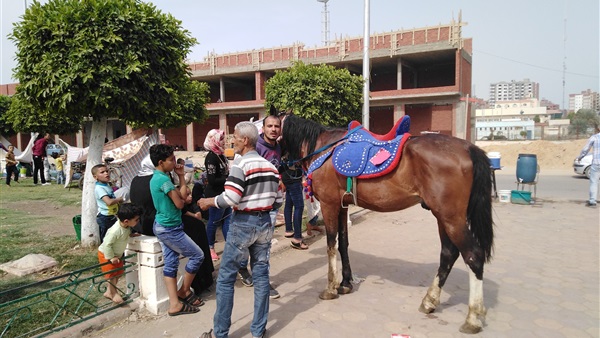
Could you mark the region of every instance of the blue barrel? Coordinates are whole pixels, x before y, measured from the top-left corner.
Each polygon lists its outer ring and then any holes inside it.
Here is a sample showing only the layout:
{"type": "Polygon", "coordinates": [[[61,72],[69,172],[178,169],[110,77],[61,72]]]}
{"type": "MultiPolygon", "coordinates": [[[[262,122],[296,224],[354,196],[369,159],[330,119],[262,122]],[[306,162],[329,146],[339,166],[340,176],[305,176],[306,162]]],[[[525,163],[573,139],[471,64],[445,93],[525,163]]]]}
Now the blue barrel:
{"type": "Polygon", "coordinates": [[[517,180],[518,182],[527,183],[534,182],[536,177],[537,171],[537,158],[535,154],[519,154],[518,156],[516,174],[517,180]]]}

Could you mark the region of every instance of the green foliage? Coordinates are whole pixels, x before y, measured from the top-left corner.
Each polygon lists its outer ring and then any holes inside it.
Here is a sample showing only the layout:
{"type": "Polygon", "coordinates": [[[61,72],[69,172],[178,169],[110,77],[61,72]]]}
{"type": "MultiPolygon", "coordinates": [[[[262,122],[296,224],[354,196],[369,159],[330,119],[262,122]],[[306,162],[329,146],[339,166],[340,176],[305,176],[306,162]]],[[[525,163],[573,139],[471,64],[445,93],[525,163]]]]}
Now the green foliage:
{"type": "Polygon", "coordinates": [[[535,115],[533,120],[534,120],[535,123],[540,123],[540,117],[539,115],[535,115]]]}
{"type": "Polygon", "coordinates": [[[526,138],[527,134],[527,131],[524,130],[520,132],[520,136],[524,138],[526,138]]]}
{"type": "Polygon", "coordinates": [[[208,101],[208,89],[206,85],[192,83],[189,69],[184,60],[196,40],[181,27],[181,23],[170,15],[160,12],[154,5],[136,0],[50,0],[45,5],[35,2],[26,10],[22,21],[16,24],[11,36],[17,47],[15,77],[19,83],[7,118],[18,131],[37,131],[42,130],[52,133],[67,133],[79,131],[84,118],[98,120],[103,117],[117,118],[134,126],[170,128],[207,118],[207,113],[204,106],[208,101]]]}
{"type": "Polygon", "coordinates": [[[5,119],[6,114],[10,107],[12,100],[10,96],[0,95],[0,134],[4,136],[10,136],[16,134],[12,126],[12,124],[8,123],[5,119]]]}
{"type": "Polygon", "coordinates": [[[346,69],[339,69],[329,65],[314,65],[295,62],[292,67],[284,71],[276,71],[275,75],[266,82],[265,89],[266,97],[265,104],[267,108],[272,105],[281,110],[291,109],[297,115],[317,122],[323,125],[345,127],[351,120],[361,120],[362,102],[362,91],[363,81],[362,77],[353,75],[346,69]]]}
{"type": "Polygon", "coordinates": [[[573,115],[571,119],[571,123],[569,126],[569,132],[578,136],[587,134],[589,129],[596,128],[600,126],[600,118],[597,113],[590,109],[580,109],[573,115]]]}

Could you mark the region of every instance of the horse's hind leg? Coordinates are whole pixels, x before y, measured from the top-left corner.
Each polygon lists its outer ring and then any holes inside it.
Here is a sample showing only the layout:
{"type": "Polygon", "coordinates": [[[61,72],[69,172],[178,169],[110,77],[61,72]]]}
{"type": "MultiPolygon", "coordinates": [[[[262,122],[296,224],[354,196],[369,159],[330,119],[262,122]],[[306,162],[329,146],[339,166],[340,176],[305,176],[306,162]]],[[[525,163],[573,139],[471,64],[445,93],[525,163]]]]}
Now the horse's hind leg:
{"type": "Polygon", "coordinates": [[[446,234],[444,230],[440,227],[441,252],[440,253],[440,264],[438,271],[421,304],[418,310],[424,313],[431,313],[436,309],[440,302],[440,296],[442,287],[443,287],[452,268],[459,255],[459,250],[451,241],[446,234]]]}
{"type": "Polygon", "coordinates": [[[352,283],[352,273],[349,259],[348,250],[349,245],[348,226],[347,220],[348,220],[348,208],[342,208],[339,213],[338,220],[339,227],[338,232],[339,247],[338,250],[339,251],[342,265],[342,280],[340,285],[337,290],[339,294],[347,294],[351,292],[353,288],[352,283]]]}

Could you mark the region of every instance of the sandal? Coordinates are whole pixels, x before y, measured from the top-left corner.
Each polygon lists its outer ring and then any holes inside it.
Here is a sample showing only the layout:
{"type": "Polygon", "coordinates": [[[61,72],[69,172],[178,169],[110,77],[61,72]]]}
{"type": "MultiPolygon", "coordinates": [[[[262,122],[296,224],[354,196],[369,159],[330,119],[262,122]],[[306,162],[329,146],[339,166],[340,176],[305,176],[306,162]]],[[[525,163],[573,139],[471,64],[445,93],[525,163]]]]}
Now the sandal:
{"type": "Polygon", "coordinates": [[[190,294],[186,297],[184,298],[178,297],[180,301],[184,303],[193,307],[199,307],[205,304],[205,302],[193,292],[190,291],[190,294]]]}
{"type": "Polygon", "coordinates": [[[210,331],[202,333],[203,334],[199,337],[202,338],[213,338],[212,331],[213,333],[213,329],[210,330],[210,331]]]}
{"type": "Polygon", "coordinates": [[[320,232],[318,233],[321,234],[325,231],[323,229],[318,226],[316,226],[308,225],[307,228],[306,232],[308,236],[312,235],[312,231],[320,232]]]}
{"type": "Polygon", "coordinates": [[[191,314],[199,312],[200,310],[199,308],[192,306],[186,303],[182,303],[182,307],[181,310],[178,311],[173,313],[169,312],[168,313],[169,316],[175,316],[187,314],[191,314]]]}
{"type": "Polygon", "coordinates": [[[291,233],[286,232],[284,235],[285,238],[292,238],[294,237],[294,233],[293,232],[291,233]]]}
{"type": "Polygon", "coordinates": [[[290,243],[292,248],[300,250],[307,250],[309,247],[302,241],[298,243],[291,241],[290,243]]]}
{"type": "Polygon", "coordinates": [[[217,261],[219,260],[219,256],[218,255],[214,249],[211,249],[210,252],[212,261],[217,261]]]}

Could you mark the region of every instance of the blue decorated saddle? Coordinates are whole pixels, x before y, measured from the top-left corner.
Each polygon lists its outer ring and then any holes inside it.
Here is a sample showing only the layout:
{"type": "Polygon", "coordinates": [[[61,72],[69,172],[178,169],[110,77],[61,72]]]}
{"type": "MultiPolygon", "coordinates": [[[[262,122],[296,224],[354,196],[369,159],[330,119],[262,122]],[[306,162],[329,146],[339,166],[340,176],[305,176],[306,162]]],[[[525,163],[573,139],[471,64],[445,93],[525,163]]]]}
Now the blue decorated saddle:
{"type": "MultiPolygon", "coordinates": [[[[408,132],[410,127],[410,117],[405,115],[392,129],[388,134],[382,135],[373,134],[366,129],[362,128],[349,135],[348,139],[333,150],[332,157],[333,166],[340,175],[351,177],[356,177],[362,179],[372,178],[384,175],[388,173],[396,167],[399,162],[402,151],[403,145],[410,135],[408,132]]],[[[361,125],[358,122],[354,121],[349,124],[349,130],[361,125]]],[[[328,158],[331,153],[329,152],[323,156],[322,162],[328,158]]]]}

